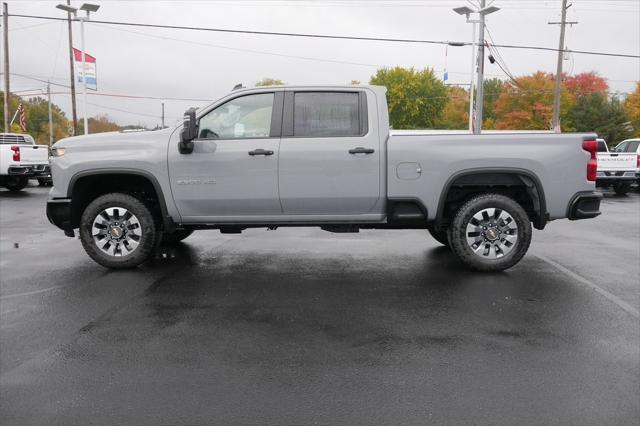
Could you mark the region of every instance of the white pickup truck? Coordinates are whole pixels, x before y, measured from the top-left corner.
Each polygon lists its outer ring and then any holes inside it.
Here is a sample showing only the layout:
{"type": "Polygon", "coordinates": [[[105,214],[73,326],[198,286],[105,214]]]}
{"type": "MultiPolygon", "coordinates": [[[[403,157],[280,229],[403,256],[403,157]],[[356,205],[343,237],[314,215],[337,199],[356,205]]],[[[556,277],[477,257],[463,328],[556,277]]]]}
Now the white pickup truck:
{"type": "Polygon", "coordinates": [[[597,139],[598,146],[597,161],[597,176],[596,185],[600,187],[607,187],[612,186],[617,195],[625,195],[629,190],[631,185],[636,179],[637,157],[635,153],[619,151],[610,152],[607,144],[604,139],[597,139]]]}
{"type": "Polygon", "coordinates": [[[50,178],[49,155],[47,145],[36,145],[32,136],[26,134],[8,133],[0,133],[0,186],[4,186],[11,191],[19,191],[26,187],[30,178],[37,179],[43,181],[50,178]]]}

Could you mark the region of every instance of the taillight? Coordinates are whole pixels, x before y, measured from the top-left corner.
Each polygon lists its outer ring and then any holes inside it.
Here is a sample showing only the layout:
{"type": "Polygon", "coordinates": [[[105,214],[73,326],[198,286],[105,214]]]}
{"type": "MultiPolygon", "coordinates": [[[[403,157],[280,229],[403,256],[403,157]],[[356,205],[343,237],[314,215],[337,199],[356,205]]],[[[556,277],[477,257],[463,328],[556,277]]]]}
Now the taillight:
{"type": "Polygon", "coordinates": [[[638,154],[637,157],[637,168],[639,168],[640,170],[640,154],[638,154]]]}
{"type": "Polygon", "coordinates": [[[13,161],[20,161],[21,157],[20,156],[20,147],[18,146],[11,146],[11,150],[13,151],[13,161]]]}
{"type": "Polygon", "coordinates": [[[587,181],[596,181],[597,171],[597,140],[585,140],[582,144],[582,149],[590,153],[590,158],[587,164],[587,181]]]}

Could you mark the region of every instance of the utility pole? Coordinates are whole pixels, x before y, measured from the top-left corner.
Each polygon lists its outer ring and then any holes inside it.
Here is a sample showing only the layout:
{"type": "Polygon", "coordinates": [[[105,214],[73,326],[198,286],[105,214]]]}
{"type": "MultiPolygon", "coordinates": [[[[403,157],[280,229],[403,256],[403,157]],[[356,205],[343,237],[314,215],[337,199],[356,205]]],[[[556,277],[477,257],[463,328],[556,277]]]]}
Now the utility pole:
{"type": "MultiPolygon", "coordinates": [[[[70,81],[71,96],[72,110],[73,132],[74,137],[78,132],[78,124],[76,104],[75,77],[75,63],[73,51],[72,26],[71,13],[67,12],[68,39],[69,47],[70,81]]],[[[67,0],[67,5],[70,6],[70,0],[67,0]]]]}
{"type": "Polygon", "coordinates": [[[50,83],[51,82],[47,81],[47,90],[48,106],[48,110],[49,132],[49,144],[50,148],[53,145],[54,141],[53,131],[52,112],[51,96],[50,83]]]}
{"type": "MultiPolygon", "coordinates": [[[[475,127],[474,134],[480,134],[482,129],[483,115],[483,100],[484,92],[483,88],[484,58],[484,47],[485,43],[484,39],[485,29],[485,13],[480,13],[478,52],[478,70],[477,85],[476,110],[475,127]]],[[[480,0],[480,10],[485,9],[485,0],[480,0]]]]}
{"type": "Polygon", "coordinates": [[[165,127],[165,105],[163,101],[161,104],[162,108],[161,121],[161,128],[164,129],[165,127]]]}
{"type": "Polygon", "coordinates": [[[3,1],[3,18],[4,50],[4,131],[7,133],[11,131],[9,122],[10,106],[10,79],[9,56],[8,29],[8,4],[3,1]]]}
{"type": "Polygon", "coordinates": [[[571,4],[567,5],[567,0],[563,0],[562,3],[561,18],[561,22],[550,22],[547,24],[560,25],[560,36],[557,61],[557,68],[555,77],[554,98],[553,109],[552,128],[555,133],[561,133],[560,116],[560,108],[561,86],[563,67],[564,40],[565,36],[565,28],[567,24],[573,25],[578,23],[577,21],[569,22],[566,21],[566,12],[569,7],[571,7],[571,4]]]}

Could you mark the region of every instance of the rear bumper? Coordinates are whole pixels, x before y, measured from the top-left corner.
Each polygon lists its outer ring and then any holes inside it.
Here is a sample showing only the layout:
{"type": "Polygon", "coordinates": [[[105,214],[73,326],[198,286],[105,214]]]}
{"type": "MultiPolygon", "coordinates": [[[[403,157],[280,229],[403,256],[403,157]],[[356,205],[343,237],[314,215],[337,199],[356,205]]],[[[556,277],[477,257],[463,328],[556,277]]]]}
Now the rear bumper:
{"type": "Polygon", "coordinates": [[[21,176],[37,178],[40,177],[50,177],[51,173],[49,164],[33,164],[35,165],[30,165],[10,166],[8,169],[8,174],[11,176],[21,176]]]}
{"type": "Polygon", "coordinates": [[[567,217],[571,220],[576,220],[593,218],[599,216],[601,213],[599,209],[602,198],[602,194],[597,192],[583,192],[575,195],[569,205],[567,217]]]}
{"type": "Polygon", "coordinates": [[[63,230],[66,236],[74,237],[74,233],[72,221],[71,199],[52,199],[47,202],[46,213],[49,222],[63,230]]]}
{"type": "Polygon", "coordinates": [[[633,182],[637,177],[637,173],[633,171],[608,172],[599,171],[598,170],[596,178],[598,182],[606,182],[610,183],[617,182],[633,182]]]}

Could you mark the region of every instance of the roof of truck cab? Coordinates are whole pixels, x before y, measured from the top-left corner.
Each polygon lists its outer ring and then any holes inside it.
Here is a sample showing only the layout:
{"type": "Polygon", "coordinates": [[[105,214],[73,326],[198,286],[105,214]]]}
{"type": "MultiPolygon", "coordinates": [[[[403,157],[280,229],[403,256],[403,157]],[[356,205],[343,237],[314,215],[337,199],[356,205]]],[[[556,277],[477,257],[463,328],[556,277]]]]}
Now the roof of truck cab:
{"type": "Polygon", "coordinates": [[[252,87],[245,87],[233,90],[228,94],[252,91],[268,91],[276,89],[281,90],[342,90],[365,89],[370,89],[375,91],[387,89],[383,86],[373,85],[363,85],[360,84],[356,85],[276,85],[252,87]]]}

